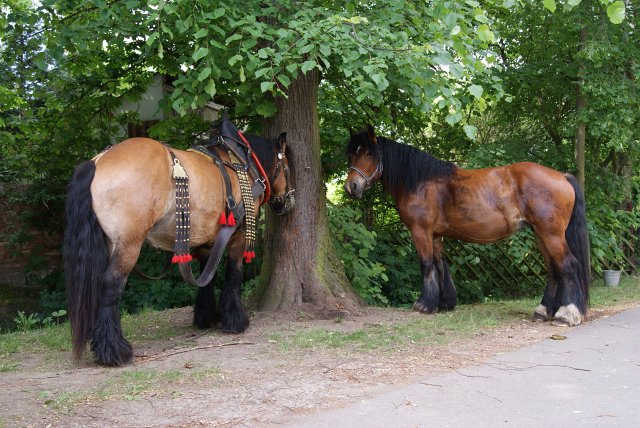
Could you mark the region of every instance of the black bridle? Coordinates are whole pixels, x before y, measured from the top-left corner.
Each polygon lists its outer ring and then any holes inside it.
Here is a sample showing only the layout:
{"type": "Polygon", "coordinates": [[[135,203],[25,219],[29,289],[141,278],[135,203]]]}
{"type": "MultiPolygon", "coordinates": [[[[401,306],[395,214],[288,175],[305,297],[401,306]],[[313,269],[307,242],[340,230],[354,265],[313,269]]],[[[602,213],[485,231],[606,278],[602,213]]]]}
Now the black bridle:
{"type": "Polygon", "coordinates": [[[276,166],[274,174],[272,178],[270,178],[270,183],[274,183],[279,176],[282,170],[285,177],[285,194],[277,196],[272,196],[269,201],[273,208],[275,206],[284,204],[287,200],[293,197],[295,193],[295,189],[291,188],[290,181],[290,171],[288,167],[284,163],[284,159],[286,159],[286,154],[283,152],[278,152],[277,157],[276,166]]]}
{"type": "Polygon", "coordinates": [[[359,168],[353,165],[350,165],[349,170],[353,170],[361,176],[365,181],[365,186],[364,190],[368,189],[376,176],[377,174],[377,178],[381,178],[383,171],[383,161],[382,152],[381,148],[377,147],[378,156],[379,160],[376,168],[370,176],[367,176],[366,173],[359,168]]]}

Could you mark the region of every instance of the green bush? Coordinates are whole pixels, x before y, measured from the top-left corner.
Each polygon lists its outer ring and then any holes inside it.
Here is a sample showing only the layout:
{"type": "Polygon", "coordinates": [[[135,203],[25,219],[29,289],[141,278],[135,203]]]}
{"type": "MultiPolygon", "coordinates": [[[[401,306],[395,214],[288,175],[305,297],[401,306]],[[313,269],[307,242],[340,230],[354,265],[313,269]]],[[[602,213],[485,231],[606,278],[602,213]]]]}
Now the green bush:
{"type": "MultiPolygon", "coordinates": [[[[146,308],[150,308],[159,310],[177,307],[189,306],[194,303],[195,287],[183,282],[176,267],[172,266],[171,273],[165,278],[161,280],[146,280],[141,278],[134,273],[130,273],[121,301],[120,310],[130,313],[136,313],[146,308]]],[[[59,270],[49,275],[45,280],[45,289],[41,292],[40,305],[44,313],[51,313],[67,307],[63,272],[59,270]]],[[[165,262],[166,253],[149,248],[144,246],[138,261],[139,268],[146,274],[157,275],[161,270],[165,262]]],[[[197,275],[197,263],[193,263],[194,269],[194,275],[197,275]]]]}
{"type": "Polygon", "coordinates": [[[357,210],[346,206],[338,207],[329,206],[328,213],[331,232],[336,239],[335,243],[338,256],[341,260],[348,278],[357,293],[369,304],[387,305],[389,301],[382,291],[383,286],[389,279],[386,273],[387,269],[380,263],[369,259],[377,245],[377,237],[376,232],[369,231],[363,224],[357,221],[361,218],[361,213],[357,210]]]}

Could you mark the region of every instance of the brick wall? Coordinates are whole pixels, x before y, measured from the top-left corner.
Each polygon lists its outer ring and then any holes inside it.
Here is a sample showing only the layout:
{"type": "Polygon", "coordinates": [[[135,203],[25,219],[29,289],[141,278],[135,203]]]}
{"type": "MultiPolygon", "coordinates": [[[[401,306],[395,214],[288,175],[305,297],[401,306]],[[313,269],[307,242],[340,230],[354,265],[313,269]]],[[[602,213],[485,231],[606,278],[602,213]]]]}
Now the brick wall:
{"type": "Polygon", "coordinates": [[[11,207],[4,198],[0,196],[0,284],[4,284],[16,286],[39,286],[40,279],[61,266],[61,255],[62,235],[58,233],[48,233],[47,231],[33,230],[24,231],[22,226],[19,222],[19,212],[26,208],[11,207]],[[19,239],[15,238],[19,234],[19,239]]]}

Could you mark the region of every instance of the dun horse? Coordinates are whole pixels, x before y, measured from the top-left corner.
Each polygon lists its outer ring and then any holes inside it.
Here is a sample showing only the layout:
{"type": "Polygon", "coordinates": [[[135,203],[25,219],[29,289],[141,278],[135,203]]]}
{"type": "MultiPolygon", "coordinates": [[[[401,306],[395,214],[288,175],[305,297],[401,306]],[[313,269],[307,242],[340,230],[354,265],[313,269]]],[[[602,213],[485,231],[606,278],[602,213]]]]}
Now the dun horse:
{"type": "Polygon", "coordinates": [[[489,243],[501,240],[526,227],[532,228],[536,236],[537,244],[545,260],[548,273],[548,280],[542,300],[534,312],[534,320],[554,320],[554,323],[573,326],[581,323],[587,312],[590,280],[589,249],[583,195],[575,178],[535,163],[525,162],[498,167],[473,170],[462,169],[449,162],[437,159],[415,148],[375,135],[373,127],[352,135],[347,150],[351,166],[345,184],[345,191],[354,198],[360,198],[373,183],[380,180],[384,188],[394,198],[401,219],[408,229],[418,253],[422,276],[422,293],[413,308],[426,314],[454,308],[456,304],[456,293],[443,252],[442,237],[450,237],[469,242],[489,243]]]}
{"type": "Polygon", "coordinates": [[[276,214],[287,214],[294,205],[285,132],[275,141],[248,135],[249,144],[228,120],[223,120],[218,129],[218,139],[211,138],[211,156],[204,151],[185,151],[173,149],[151,139],[135,138],[121,142],[102,154],[77,166],[68,188],[64,250],[65,270],[74,355],[77,360],[81,357],[88,341],[98,363],[109,365],[121,365],[131,361],[133,354],[131,345],[123,336],[120,321],[119,304],[128,276],[136,264],[144,240],[161,249],[175,252],[174,261],[180,263],[181,272],[191,258],[189,249],[210,246],[223,229],[228,229],[228,255],[225,281],[218,306],[211,284],[200,284],[194,307],[194,324],[200,328],[208,328],[220,320],[223,332],[242,333],[250,322],[240,300],[242,259],[249,262],[253,255],[247,248],[249,225],[254,224],[259,205],[266,202],[271,191],[270,205],[276,214]],[[220,136],[234,134],[246,153],[245,163],[239,163],[220,136]],[[248,177],[251,211],[247,205],[240,179],[241,169],[253,175],[248,177]],[[246,210],[246,218],[235,218],[246,210]]]}

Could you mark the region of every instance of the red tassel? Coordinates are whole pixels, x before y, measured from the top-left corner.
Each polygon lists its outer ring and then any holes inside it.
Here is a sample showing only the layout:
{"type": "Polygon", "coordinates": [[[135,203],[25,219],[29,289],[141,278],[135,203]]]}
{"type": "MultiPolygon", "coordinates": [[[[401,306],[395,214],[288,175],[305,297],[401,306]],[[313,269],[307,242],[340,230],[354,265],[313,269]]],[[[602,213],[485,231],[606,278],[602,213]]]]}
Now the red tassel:
{"type": "Polygon", "coordinates": [[[229,226],[234,226],[236,225],[236,221],[233,212],[230,212],[227,221],[228,219],[227,224],[229,226]]]}
{"type": "Polygon", "coordinates": [[[252,259],[254,259],[256,256],[255,251],[251,251],[250,254],[252,259]]]}
{"type": "Polygon", "coordinates": [[[227,220],[225,212],[223,211],[220,216],[218,224],[223,225],[227,225],[227,220]]]}
{"type": "Polygon", "coordinates": [[[174,264],[179,263],[179,257],[178,255],[174,255],[172,258],[172,263],[174,264]]]}
{"type": "Polygon", "coordinates": [[[193,260],[193,258],[191,254],[186,254],[184,257],[183,263],[184,262],[189,262],[193,260]]]}

